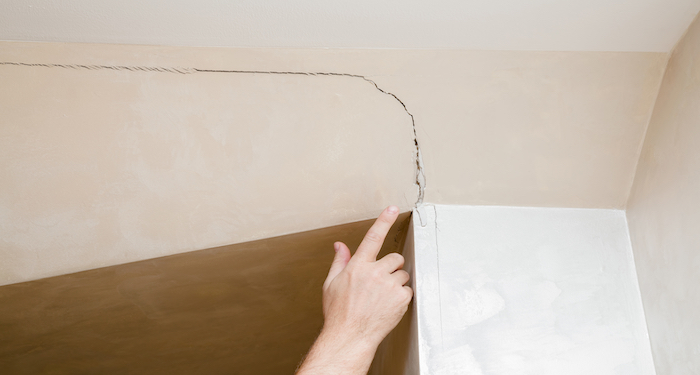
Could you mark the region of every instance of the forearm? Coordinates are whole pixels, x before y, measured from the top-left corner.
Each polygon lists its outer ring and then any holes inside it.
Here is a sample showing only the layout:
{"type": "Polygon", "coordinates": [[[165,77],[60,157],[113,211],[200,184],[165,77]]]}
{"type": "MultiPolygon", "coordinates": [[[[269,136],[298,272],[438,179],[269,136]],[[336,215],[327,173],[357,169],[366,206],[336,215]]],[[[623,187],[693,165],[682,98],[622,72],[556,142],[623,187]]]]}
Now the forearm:
{"type": "Polygon", "coordinates": [[[326,375],[330,374],[345,375],[365,375],[368,371],[376,351],[377,345],[350,337],[350,335],[339,333],[335,333],[324,329],[315,342],[297,373],[297,375],[326,375]]]}

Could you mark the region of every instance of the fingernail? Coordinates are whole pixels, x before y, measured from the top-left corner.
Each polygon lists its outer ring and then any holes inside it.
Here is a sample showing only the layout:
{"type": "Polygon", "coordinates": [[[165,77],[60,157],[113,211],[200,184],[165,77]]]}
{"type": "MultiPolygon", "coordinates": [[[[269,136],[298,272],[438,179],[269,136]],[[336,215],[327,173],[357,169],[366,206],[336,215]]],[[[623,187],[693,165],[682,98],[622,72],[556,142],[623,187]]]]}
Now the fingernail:
{"type": "Polygon", "coordinates": [[[340,246],[339,243],[334,243],[334,248],[335,252],[339,251],[340,246]]]}
{"type": "Polygon", "coordinates": [[[398,208],[397,206],[390,206],[387,208],[387,212],[392,213],[392,214],[397,213],[399,209],[398,208]]]}

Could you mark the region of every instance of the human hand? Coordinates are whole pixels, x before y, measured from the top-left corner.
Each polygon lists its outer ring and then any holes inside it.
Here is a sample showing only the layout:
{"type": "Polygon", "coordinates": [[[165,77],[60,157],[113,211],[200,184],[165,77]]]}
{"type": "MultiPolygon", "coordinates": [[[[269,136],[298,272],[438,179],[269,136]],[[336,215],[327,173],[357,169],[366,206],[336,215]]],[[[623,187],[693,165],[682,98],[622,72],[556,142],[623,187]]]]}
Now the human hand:
{"type": "Polygon", "coordinates": [[[366,235],[353,256],[347,246],[341,242],[336,242],[334,246],[336,254],[323,287],[323,299],[324,327],[305,359],[297,371],[297,375],[366,375],[378,346],[384,338],[398,323],[406,311],[413,295],[412,289],[405,285],[409,279],[409,274],[401,269],[404,263],[403,255],[392,253],[377,261],[377,256],[388,232],[398,216],[398,207],[391,206],[383,211],[366,235]]]}
{"type": "Polygon", "coordinates": [[[324,334],[341,335],[346,339],[365,344],[375,349],[388,334],[399,322],[406,311],[413,295],[412,289],[405,285],[409,280],[409,274],[402,269],[404,262],[403,256],[397,253],[391,253],[379,260],[376,259],[386,236],[398,216],[398,207],[391,206],[384,210],[369,230],[352,258],[349,249],[343,242],[336,242],[334,246],[336,254],[323,288],[324,334]]]}

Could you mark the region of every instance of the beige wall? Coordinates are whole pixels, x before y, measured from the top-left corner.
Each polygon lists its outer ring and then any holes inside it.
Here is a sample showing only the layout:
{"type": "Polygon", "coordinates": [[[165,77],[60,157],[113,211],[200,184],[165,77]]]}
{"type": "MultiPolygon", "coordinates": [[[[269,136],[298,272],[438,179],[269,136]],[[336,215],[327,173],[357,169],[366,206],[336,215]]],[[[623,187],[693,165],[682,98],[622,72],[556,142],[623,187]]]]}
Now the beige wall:
{"type": "Polygon", "coordinates": [[[624,53],[584,53],[456,52],[448,59],[438,55],[424,65],[432,67],[430,73],[415,73],[416,77],[406,82],[392,81],[387,86],[400,93],[416,116],[427,178],[426,202],[449,204],[600,208],[624,208],[639,152],[665,62],[664,54],[624,53]]]}
{"type": "Polygon", "coordinates": [[[671,56],[651,121],[638,168],[627,211],[639,279],[657,371],[659,375],[671,374],[680,375],[700,374],[700,244],[700,63],[700,22],[696,19],[671,56]]]}
{"type": "MultiPolygon", "coordinates": [[[[3,115],[0,143],[0,200],[3,245],[0,249],[0,281],[8,283],[307,230],[374,217],[384,207],[394,202],[406,210],[416,201],[412,120],[396,99],[379,91],[369,82],[354,77],[209,73],[188,74],[16,66],[0,66],[0,111],[3,115]]],[[[78,54],[99,54],[113,47],[97,47],[78,54]]],[[[40,61],[56,61],[51,53],[40,61]]],[[[70,57],[76,51],[64,51],[70,57]]]]}
{"type": "Polygon", "coordinates": [[[426,201],[434,203],[623,208],[666,55],[658,53],[452,51],[448,50],[304,50],[195,48],[0,42],[0,62],[99,65],[103,68],[0,65],[0,228],[0,285],[371,218],[392,202],[407,211],[417,200],[415,152],[412,113],[424,161],[426,201]],[[255,71],[335,72],[363,75],[397,98],[382,92],[362,77],[193,72],[195,68],[255,71]],[[187,73],[113,70],[115,66],[176,67],[187,73]]]}

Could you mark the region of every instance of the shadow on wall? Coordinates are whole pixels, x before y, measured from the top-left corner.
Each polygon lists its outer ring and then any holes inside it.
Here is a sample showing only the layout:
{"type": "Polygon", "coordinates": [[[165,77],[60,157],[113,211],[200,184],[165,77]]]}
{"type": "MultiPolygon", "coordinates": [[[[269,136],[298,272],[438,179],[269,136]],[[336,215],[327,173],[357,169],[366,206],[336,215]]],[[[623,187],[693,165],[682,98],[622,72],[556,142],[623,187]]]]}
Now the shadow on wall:
{"type": "MultiPolygon", "coordinates": [[[[332,242],[342,240],[355,249],[374,220],[368,220],[311,231],[181,254],[0,287],[0,366],[3,374],[33,374],[40,373],[65,374],[88,373],[113,374],[238,374],[243,375],[292,374],[322,327],[321,287],[333,257],[332,242]]],[[[380,255],[402,249],[409,220],[409,213],[403,213],[389,235],[380,255]]]]}
{"type": "MultiPolygon", "coordinates": [[[[387,336],[378,349],[369,372],[370,375],[419,375],[418,333],[416,300],[415,296],[406,313],[395,329],[387,336]]],[[[402,245],[402,253],[405,258],[404,269],[412,276],[409,284],[413,289],[415,294],[415,270],[414,241],[413,230],[408,230],[402,245]]],[[[409,229],[414,225],[412,219],[408,224],[409,229]]]]}

